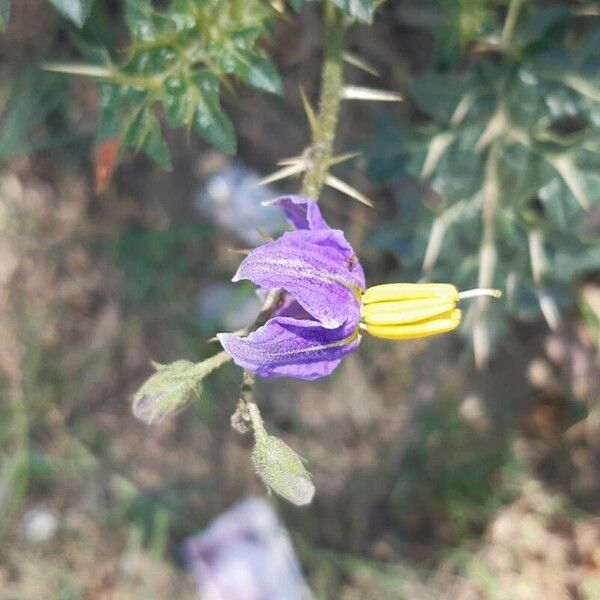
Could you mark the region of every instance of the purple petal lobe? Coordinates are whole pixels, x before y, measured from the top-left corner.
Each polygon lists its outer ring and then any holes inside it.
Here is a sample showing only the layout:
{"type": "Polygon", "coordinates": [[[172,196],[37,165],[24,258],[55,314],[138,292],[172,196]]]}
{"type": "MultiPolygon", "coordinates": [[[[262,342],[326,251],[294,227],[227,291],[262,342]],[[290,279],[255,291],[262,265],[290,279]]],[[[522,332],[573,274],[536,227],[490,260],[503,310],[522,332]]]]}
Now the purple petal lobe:
{"type": "Polygon", "coordinates": [[[343,233],[339,230],[321,229],[313,231],[303,230],[286,233],[277,240],[266,244],[251,251],[241,264],[232,281],[249,279],[259,286],[270,290],[283,289],[290,293],[305,310],[327,328],[336,328],[347,322],[357,324],[360,317],[360,303],[358,297],[365,287],[364,273],[343,233]]]}
{"type": "Polygon", "coordinates": [[[329,227],[322,217],[317,203],[312,199],[296,195],[288,195],[276,199],[268,203],[269,205],[278,206],[282,208],[288,221],[298,230],[307,230],[329,229],[329,227]]]}
{"type": "Polygon", "coordinates": [[[275,377],[284,376],[310,380],[329,375],[337,366],[344,355],[352,351],[358,346],[360,339],[355,325],[347,325],[334,329],[325,329],[317,321],[301,320],[285,317],[274,317],[263,326],[245,338],[232,334],[217,334],[224,349],[230,354],[237,365],[264,377],[275,377]]]}

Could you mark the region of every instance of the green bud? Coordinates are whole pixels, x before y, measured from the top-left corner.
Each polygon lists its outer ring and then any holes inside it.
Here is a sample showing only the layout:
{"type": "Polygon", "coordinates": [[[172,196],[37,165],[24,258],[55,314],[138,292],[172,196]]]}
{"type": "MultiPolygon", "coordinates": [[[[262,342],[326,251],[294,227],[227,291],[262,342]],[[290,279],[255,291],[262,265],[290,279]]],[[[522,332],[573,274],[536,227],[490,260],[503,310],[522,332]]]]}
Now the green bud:
{"type": "Polygon", "coordinates": [[[196,364],[186,360],[179,360],[165,365],[153,362],[156,373],[147,380],[134,395],[132,411],[136,418],[148,424],[156,423],[177,414],[187,407],[194,399],[200,397],[200,388],[203,378],[230,360],[230,356],[225,352],[220,352],[196,364]]]}
{"type": "Polygon", "coordinates": [[[311,503],[315,490],[310,474],[306,469],[302,458],[284,442],[280,438],[266,434],[256,436],[256,443],[252,453],[252,462],[256,471],[268,488],[292,503],[296,505],[305,505],[311,503]]]}
{"type": "Polygon", "coordinates": [[[132,407],[132,412],[136,418],[148,424],[156,423],[179,413],[191,403],[200,393],[199,387],[203,376],[198,369],[198,365],[186,360],[179,360],[166,365],[152,363],[156,371],[139,389],[134,396],[132,407]]]}

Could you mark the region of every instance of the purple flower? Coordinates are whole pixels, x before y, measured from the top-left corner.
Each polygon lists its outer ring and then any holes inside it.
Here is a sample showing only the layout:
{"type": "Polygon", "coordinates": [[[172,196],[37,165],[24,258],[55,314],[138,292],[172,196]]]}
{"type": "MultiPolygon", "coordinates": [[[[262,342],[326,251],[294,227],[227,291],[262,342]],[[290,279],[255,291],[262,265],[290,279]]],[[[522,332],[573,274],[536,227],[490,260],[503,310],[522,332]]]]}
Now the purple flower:
{"type": "Polygon", "coordinates": [[[485,295],[499,298],[500,290],[478,289],[460,292],[450,283],[395,283],[372,286],[367,291],[363,269],[341,230],[331,229],[324,221],[315,201],[298,196],[285,196],[272,202],[284,210],[287,219],[295,227],[295,231],[284,233],[279,239],[252,250],[241,264],[232,281],[248,279],[265,290],[283,290],[282,302],[264,326],[244,338],[234,334],[218,334],[219,340],[236,364],[263,377],[289,376],[304,379],[314,379],[328,375],[336,368],[344,355],[356,349],[360,342],[360,330],[383,339],[404,340],[426,337],[455,330],[461,322],[461,310],[456,306],[461,299],[485,295]]]}
{"type": "Polygon", "coordinates": [[[357,347],[360,341],[359,328],[362,292],[366,289],[363,270],[342,231],[330,228],[323,219],[316,203],[312,200],[298,196],[287,196],[275,200],[273,204],[281,207],[295,231],[284,233],[279,239],[254,249],[242,262],[232,281],[249,279],[262,288],[269,290],[284,290],[283,301],[266,324],[246,337],[225,333],[218,336],[221,343],[237,365],[265,377],[286,376],[304,379],[314,379],[328,375],[337,367],[343,356],[357,347]]]}

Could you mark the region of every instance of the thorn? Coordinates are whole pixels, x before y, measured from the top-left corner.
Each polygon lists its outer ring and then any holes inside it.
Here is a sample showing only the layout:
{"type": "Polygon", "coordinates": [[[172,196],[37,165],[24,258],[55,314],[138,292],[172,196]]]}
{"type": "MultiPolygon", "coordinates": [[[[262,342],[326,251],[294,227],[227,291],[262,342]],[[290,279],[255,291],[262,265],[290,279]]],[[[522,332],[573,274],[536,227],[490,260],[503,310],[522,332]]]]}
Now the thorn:
{"type": "Polygon", "coordinates": [[[325,179],[325,184],[347,195],[372,208],[374,206],[371,200],[355,189],[348,184],[332,175],[328,174],[325,179]]]}
{"type": "Polygon", "coordinates": [[[538,291],[537,295],[541,311],[549,327],[552,331],[556,331],[561,326],[561,315],[555,300],[550,296],[542,291],[538,291]]]}
{"type": "Polygon", "coordinates": [[[343,60],[349,64],[372,75],[376,77],[380,77],[380,74],[375,67],[370,64],[369,62],[353,53],[346,51],[343,54],[343,60]]]}
{"type": "Polygon", "coordinates": [[[398,93],[390,91],[358,86],[348,85],[343,87],[341,97],[345,100],[361,100],[387,102],[395,102],[402,101],[403,97],[398,93]]]}
{"type": "Polygon", "coordinates": [[[561,177],[569,190],[584,211],[590,210],[590,201],[586,191],[578,175],[576,166],[571,158],[564,153],[557,156],[546,159],[561,177]]]}
{"type": "Polygon", "coordinates": [[[278,161],[277,164],[281,166],[285,166],[289,165],[298,164],[304,161],[306,156],[302,155],[297,155],[299,156],[285,158],[278,161]]]}
{"type": "Polygon", "coordinates": [[[501,108],[488,122],[484,130],[477,141],[474,148],[477,153],[481,152],[492,142],[506,129],[508,122],[504,112],[501,108]]]}
{"type": "Polygon", "coordinates": [[[446,225],[442,219],[438,218],[434,220],[429,237],[426,249],[421,268],[424,273],[430,273],[435,265],[442,246],[446,229],[446,225]]]}
{"type": "Polygon", "coordinates": [[[469,92],[463,96],[457,105],[451,117],[450,121],[450,125],[454,127],[460,125],[471,108],[475,102],[476,98],[475,93],[469,92]]]}
{"type": "Polygon", "coordinates": [[[362,155],[362,152],[351,152],[335,156],[330,158],[327,163],[329,167],[333,166],[362,155]]]}
{"type": "Polygon", "coordinates": [[[45,71],[67,74],[79,75],[104,79],[110,79],[113,74],[109,68],[96,65],[92,65],[69,63],[58,63],[48,62],[41,65],[41,69],[45,71]]]}
{"type": "Polygon", "coordinates": [[[305,94],[305,93],[302,87],[300,87],[300,93],[303,105],[307,118],[313,139],[314,138],[318,137],[320,131],[320,127],[318,119],[314,110],[305,94]]]}
{"type": "Polygon", "coordinates": [[[433,172],[444,154],[454,139],[454,134],[451,132],[444,132],[436,135],[432,137],[427,149],[427,153],[421,170],[420,177],[422,179],[429,177],[433,172]]]}
{"type": "Polygon", "coordinates": [[[290,177],[298,174],[306,170],[306,165],[303,163],[296,163],[285,167],[259,180],[256,185],[264,185],[290,177]]]}
{"type": "Polygon", "coordinates": [[[269,4],[270,4],[274,11],[280,14],[280,15],[284,15],[285,13],[285,6],[282,0],[270,0],[269,4]]]}

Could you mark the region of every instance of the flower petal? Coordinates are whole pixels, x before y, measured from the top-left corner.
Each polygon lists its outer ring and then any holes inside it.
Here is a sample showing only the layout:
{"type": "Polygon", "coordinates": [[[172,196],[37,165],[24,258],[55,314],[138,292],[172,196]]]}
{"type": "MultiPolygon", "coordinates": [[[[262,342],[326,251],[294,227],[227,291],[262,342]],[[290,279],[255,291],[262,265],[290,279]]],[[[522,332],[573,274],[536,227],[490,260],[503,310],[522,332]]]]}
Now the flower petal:
{"type": "Polygon", "coordinates": [[[317,203],[312,199],[296,195],[289,195],[280,197],[266,204],[273,206],[277,206],[282,208],[288,221],[298,230],[309,230],[330,229],[322,217],[317,203]]]}
{"type": "Polygon", "coordinates": [[[360,293],[365,287],[364,273],[343,233],[338,230],[322,229],[314,231],[303,230],[285,233],[277,240],[254,249],[242,262],[232,281],[249,279],[259,286],[268,289],[284,289],[292,295],[305,310],[327,328],[337,328],[347,321],[357,324],[360,318],[360,293]]]}
{"type": "Polygon", "coordinates": [[[301,320],[285,317],[274,317],[263,326],[245,338],[230,333],[218,334],[219,340],[226,351],[230,354],[237,365],[264,377],[286,376],[310,380],[329,375],[337,366],[344,355],[352,351],[358,346],[360,339],[355,326],[345,325],[336,329],[325,329],[317,321],[301,320]]]}

